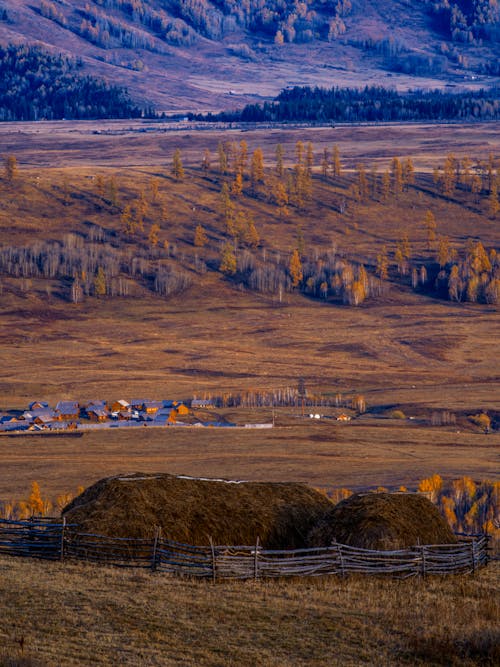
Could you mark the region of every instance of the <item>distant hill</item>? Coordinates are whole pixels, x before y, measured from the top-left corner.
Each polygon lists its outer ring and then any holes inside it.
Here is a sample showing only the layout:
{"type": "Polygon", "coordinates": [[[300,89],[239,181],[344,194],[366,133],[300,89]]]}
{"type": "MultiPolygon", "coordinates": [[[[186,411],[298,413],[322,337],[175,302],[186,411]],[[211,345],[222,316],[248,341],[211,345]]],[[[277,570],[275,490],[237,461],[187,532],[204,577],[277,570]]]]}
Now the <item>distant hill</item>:
{"type": "Polygon", "coordinates": [[[91,1],[41,0],[25,1],[1,0],[0,5],[0,44],[38,43],[42,47],[81,59],[84,73],[105,78],[110,83],[128,88],[135,102],[143,106],[154,104],[159,111],[227,109],[272,98],[283,88],[297,85],[326,86],[383,85],[403,89],[459,86],[484,87],[497,83],[500,76],[500,35],[499,6],[497,0],[426,0],[419,2],[408,0],[304,0],[245,0],[97,0],[91,1]]]}

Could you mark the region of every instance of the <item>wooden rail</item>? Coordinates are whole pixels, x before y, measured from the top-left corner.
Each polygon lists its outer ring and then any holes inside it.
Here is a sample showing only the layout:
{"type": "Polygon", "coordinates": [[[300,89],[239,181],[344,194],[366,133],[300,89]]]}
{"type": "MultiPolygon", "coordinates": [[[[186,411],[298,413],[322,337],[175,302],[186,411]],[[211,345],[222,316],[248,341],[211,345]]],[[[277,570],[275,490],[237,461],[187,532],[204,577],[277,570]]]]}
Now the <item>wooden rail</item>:
{"type": "Polygon", "coordinates": [[[29,521],[16,521],[0,520],[0,554],[54,560],[75,559],[128,567],[140,567],[181,576],[221,579],[250,579],[336,575],[360,573],[371,575],[391,575],[401,578],[439,574],[472,573],[489,562],[489,539],[488,535],[459,536],[459,542],[451,545],[424,545],[402,550],[382,551],[361,549],[341,544],[323,548],[288,550],[264,550],[258,542],[253,546],[218,546],[211,543],[207,546],[197,546],[175,542],[162,537],[160,530],[156,529],[151,539],[116,538],[79,532],[77,526],[41,519],[34,519],[29,521]]]}

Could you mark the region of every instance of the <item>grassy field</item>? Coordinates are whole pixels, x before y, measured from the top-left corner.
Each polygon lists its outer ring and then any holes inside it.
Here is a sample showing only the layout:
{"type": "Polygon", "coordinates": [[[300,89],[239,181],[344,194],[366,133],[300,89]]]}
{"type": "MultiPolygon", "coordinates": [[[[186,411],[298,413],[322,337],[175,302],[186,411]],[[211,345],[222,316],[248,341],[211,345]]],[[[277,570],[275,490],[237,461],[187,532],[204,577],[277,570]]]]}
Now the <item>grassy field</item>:
{"type": "MultiPolygon", "coordinates": [[[[438,234],[448,236],[451,246],[461,253],[468,239],[481,240],[486,248],[499,248],[498,220],[488,214],[488,195],[476,200],[462,190],[447,198],[437,191],[429,174],[450,153],[482,160],[500,155],[499,125],[351,127],[217,132],[184,130],[164,132],[161,124],[107,122],[102,124],[72,123],[1,124],[2,151],[17,156],[20,171],[13,183],[0,182],[3,206],[0,215],[2,247],[60,240],[70,232],[84,239],[93,225],[104,229],[115,246],[130,254],[148,251],[148,228],[155,222],[160,224],[160,242],[176,248],[168,262],[189,274],[194,282],[188,291],[168,299],[153,294],[139,279],[134,284],[134,298],[86,298],[80,303],[69,302],[69,281],[1,275],[0,342],[3,351],[0,409],[24,409],[33,398],[51,400],[133,397],[188,398],[195,394],[295,386],[302,376],[309,392],[364,394],[369,409],[387,415],[394,407],[427,423],[362,420],[344,426],[305,423],[284,414],[276,431],[142,432],[138,442],[135,434],[89,433],[80,441],[2,440],[0,498],[24,493],[31,479],[37,478],[49,494],[70,491],[103,475],[132,469],[155,470],[256,479],[298,479],[320,485],[345,486],[411,485],[434,472],[455,477],[498,478],[498,432],[485,435],[467,421],[467,415],[498,408],[500,365],[497,305],[449,302],[412,289],[391,270],[385,293],[355,308],[293,292],[278,296],[252,292],[214,270],[225,233],[219,210],[222,179],[215,167],[218,142],[247,140],[249,152],[262,146],[268,170],[273,166],[276,143],[283,143],[286,165],[293,165],[296,140],[313,142],[316,162],[312,201],[280,220],[264,188],[253,194],[247,182],[237,206],[253,217],[262,241],[255,254],[292,252],[300,225],[308,254],[334,245],[344,257],[363,262],[372,271],[381,248],[387,246],[390,258],[402,234],[407,232],[416,264],[429,258],[423,221],[427,209],[435,214],[438,234]],[[394,155],[413,157],[417,184],[391,201],[356,203],[349,194],[355,165],[362,161],[368,171],[376,164],[380,176],[394,155]],[[120,211],[142,195],[148,200],[145,231],[125,240],[120,231],[120,211]],[[346,176],[331,185],[318,174],[321,151],[338,143],[346,176]],[[451,410],[457,414],[457,427],[428,428],[432,410],[451,410]],[[187,174],[182,182],[171,175],[172,153],[179,146],[187,174]],[[204,249],[192,246],[196,224],[204,224],[210,241],[204,249]],[[204,148],[211,149],[212,171],[205,175],[200,168],[204,148]],[[107,187],[114,178],[119,202],[110,204],[107,187]],[[209,270],[201,273],[195,269],[195,255],[201,255],[209,270]],[[348,199],[347,212],[338,212],[339,196],[348,199]],[[152,179],[156,179],[158,195],[152,195],[152,179]]],[[[248,421],[267,421],[272,416],[266,411],[249,416],[248,421]]],[[[244,414],[229,415],[229,420],[246,421],[244,414]]]]}
{"type": "MultiPolygon", "coordinates": [[[[299,417],[286,419],[278,414],[278,427],[272,430],[159,428],[89,432],[79,439],[27,437],[1,438],[1,500],[18,500],[28,495],[31,481],[38,480],[44,497],[55,498],[58,494],[75,492],[79,485],[87,486],[105,476],[127,472],[166,472],[190,475],[266,481],[299,481],[323,488],[347,487],[353,490],[380,486],[416,488],[420,480],[437,472],[445,479],[456,479],[465,474],[475,479],[497,479],[500,441],[497,433],[487,435],[470,431],[457,432],[446,427],[420,427],[392,421],[341,424],[303,420],[299,417]]],[[[241,417],[237,411],[231,411],[230,418],[241,417]]]]}
{"type": "Polygon", "coordinates": [[[494,666],[500,660],[498,625],[500,595],[497,562],[475,575],[400,581],[366,578],[331,578],[216,584],[174,579],[164,575],[75,564],[60,564],[2,558],[0,584],[0,664],[5,666],[102,665],[261,665],[277,667],[292,665],[417,665],[494,666]]]}
{"type": "MultiPolygon", "coordinates": [[[[128,124],[41,124],[0,126],[2,153],[16,155],[20,169],[14,182],[1,181],[0,248],[63,240],[69,232],[84,240],[98,224],[114,246],[129,254],[148,253],[148,228],[159,222],[161,244],[168,240],[170,257],[151,254],[151,262],[169,263],[193,277],[192,287],[169,300],[154,294],[143,279],[134,280],[134,298],[87,298],[71,304],[70,280],[0,276],[1,410],[24,409],[31,400],[149,398],[189,398],[196,394],[295,387],[302,376],[309,392],[365,396],[368,413],[346,424],[301,418],[299,409],[279,409],[275,430],[213,429],[152,429],[88,432],[81,439],[28,437],[0,438],[0,501],[26,499],[32,480],[39,481],[44,498],[72,492],[106,475],[136,471],[154,471],[257,480],[303,481],[318,487],[415,487],[420,479],[439,472],[447,480],[462,477],[498,480],[500,441],[498,430],[486,435],[469,421],[467,415],[498,411],[500,367],[497,305],[453,302],[413,289],[398,278],[392,264],[395,245],[407,232],[415,264],[429,259],[422,219],[428,209],[435,214],[439,234],[448,236],[452,247],[462,253],[469,238],[499,250],[498,219],[489,215],[486,193],[477,199],[460,189],[450,198],[438,193],[429,174],[451,152],[483,160],[500,155],[499,125],[362,127],[245,132],[130,130],[128,124]],[[282,221],[264,188],[253,194],[247,184],[237,206],[253,216],[261,238],[257,253],[287,256],[296,245],[299,224],[309,253],[335,246],[344,258],[364,263],[372,273],[379,253],[386,244],[392,265],[384,292],[356,308],[292,291],[279,296],[254,292],[216,271],[221,242],[226,238],[218,207],[223,180],[214,168],[206,175],[199,166],[205,146],[214,154],[219,141],[242,140],[263,148],[267,169],[272,168],[276,143],[283,142],[290,167],[297,139],[314,142],[316,159],[312,201],[282,221]],[[378,165],[380,175],[394,155],[413,157],[418,182],[393,201],[358,204],[350,194],[356,164],[378,165]],[[120,216],[126,203],[136,203],[143,193],[148,203],[145,231],[129,239],[120,232],[120,216]],[[323,181],[318,166],[322,148],[338,143],[346,174],[332,185],[323,181]],[[182,182],[171,177],[170,164],[176,146],[180,146],[187,174],[182,182]],[[434,410],[456,413],[454,426],[430,427],[434,410]],[[202,250],[193,247],[196,224],[204,224],[210,241],[202,250]],[[113,205],[102,191],[114,178],[119,201],[113,205]],[[196,270],[196,253],[206,262],[206,271],[196,270]],[[159,197],[152,198],[152,179],[158,179],[159,197]],[[388,419],[395,408],[409,419],[388,419]],[[347,212],[339,212],[339,199],[347,198],[347,212]]],[[[127,571],[2,559],[0,565],[0,665],[159,664],[241,665],[406,664],[486,665],[498,663],[498,565],[473,576],[406,582],[352,579],[210,585],[127,571]]],[[[237,423],[270,421],[270,410],[220,409],[221,416],[237,423]]]]}

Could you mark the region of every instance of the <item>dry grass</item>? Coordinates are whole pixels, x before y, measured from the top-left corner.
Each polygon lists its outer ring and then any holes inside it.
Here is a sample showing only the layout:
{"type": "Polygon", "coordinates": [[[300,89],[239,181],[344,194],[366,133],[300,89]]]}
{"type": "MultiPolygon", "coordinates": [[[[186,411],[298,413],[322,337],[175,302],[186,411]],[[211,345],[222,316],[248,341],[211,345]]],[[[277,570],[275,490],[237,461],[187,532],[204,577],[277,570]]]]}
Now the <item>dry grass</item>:
{"type": "MultiPolygon", "coordinates": [[[[21,290],[20,281],[2,277],[0,344],[2,350],[1,409],[24,408],[33,399],[149,397],[154,398],[187,398],[196,393],[295,386],[302,375],[309,390],[364,394],[368,405],[387,413],[400,407],[406,415],[429,418],[432,409],[456,411],[460,418],[456,427],[431,428],[417,420],[374,420],[368,416],[347,425],[302,421],[285,410],[277,416],[280,427],[270,432],[153,430],[148,431],[87,433],[81,440],[2,439],[0,500],[26,495],[31,479],[39,479],[44,493],[53,496],[110,475],[137,470],[260,480],[303,481],[319,486],[415,486],[419,480],[437,472],[450,479],[467,474],[476,479],[499,477],[499,433],[485,435],[465,421],[465,415],[498,408],[500,340],[491,334],[498,327],[498,311],[490,305],[445,303],[392,284],[386,297],[353,309],[289,294],[282,305],[273,297],[243,291],[209,270],[186,294],[166,300],[138,287],[142,299],[90,299],[78,305],[60,299],[61,285],[37,281],[21,290]]],[[[306,130],[258,130],[254,132],[174,131],[131,132],[127,123],[0,124],[2,152],[18,155],[21,179],[13,187],[2,183],[1,243],[23,244],[37,239],[59,239],[68,232],[84,233],[90,221],[115,231],[119,226],[119,215],[96,198],[95,174],[116,175],[122,203],[149,189],[151,176],[157,176],[168,217],[160,235],[176,245],[188,264],[194,253],[192,239],[196,223],[207,221],[210,240],[206,259],[216,257],[223,224],[216,212],[220,183],[202,176],[199,167],[205,146],[214,152],[219,140],[247,140],[250,151],[261,144],[270,165],[276,143],[282,141],[291,164],[297,139],[314,142],[318,162],[322,148],[338,143],[344,163],[350,168],[363,161],[368,169],[374,160],[382,171],[393,155],[412,155],[417,170],[425,174],[449,152],[486,158],[489,152],[500,154],[499,125],[348,127],[306,130]],[[172,152],[178,144],[188,169],[185,183],[175,183],[169,174],[172,152]],[[66,205],[61,202],[65,177],[71,197],[66,205]],[[116,134],[92,134],[111,127],[116,134]]],[[[480,237],[487,246],[498,246],[497,226],[485,213],[486,202],[473,206],[466,196],[450,202],[423,189],[403,194],[398,204],[356,207],[342,217],[332,205],[344,185],[326,188],[319,177],[315,181],[316,203],[279,224],[273,206],[245,194],[241,205],[253,213],[266,247],[287,253],[294,246],[299,221],[308,247],[329,246],[333,242],[354,257],[373,261],[384,242],[391,248],[406,230],[416,257],[426,256],[422,219],[428,207],[435,211],[439,233],[449,235],[452,245],[463,247],[467,237],[480,237]]],[[[246,412],[227,410],[229,421],[269,421],[270,411],[246,412]]],[[[149,209],[158,216],[158,203],[149,209]]]]}
{"type": "Polygon", "coordinates": [[[22,665],[20,644],[23,640],[25,665],[171,665],[186,664],[209,665],[264,665],[268,666],[337,664],[342,665],[376,664],[395,665],[498,665],[498,618],[499,612],[498,563],[481,571],[478,575],[405,581],[380,580],[371,578],[325,578],[310,580],[211,584],[171,578],[139,571],[120,570],[74,564],[55,564],[2,558],[0,584],[0,665],[22,665]]]}
{"type": "Polygon", "coordinates": [[[365,425],[353,422],[349,424],[323,423],[297,418],[287,420],[289,426],[263,431],[240,429],[141,429],[140,435],[134,430],[87,433],[80,439],[22,437],[1,439],[1,500],[18,499],[27,495],[33,479],[39,480],[44,496],[54,497],[59,493],[75,492],[79,485],[87,486],[106,476],[137,471],[158,472],[261,481],[298,481],[321,487],[347,487],[355,490],[378,486],[415,488],[420,480],[438,472],[446,479],[456,479],[466,473],[475,479],[496,479],[498,475],[499,436],[437,428],[410,427],[395,420],[365,425]]]}

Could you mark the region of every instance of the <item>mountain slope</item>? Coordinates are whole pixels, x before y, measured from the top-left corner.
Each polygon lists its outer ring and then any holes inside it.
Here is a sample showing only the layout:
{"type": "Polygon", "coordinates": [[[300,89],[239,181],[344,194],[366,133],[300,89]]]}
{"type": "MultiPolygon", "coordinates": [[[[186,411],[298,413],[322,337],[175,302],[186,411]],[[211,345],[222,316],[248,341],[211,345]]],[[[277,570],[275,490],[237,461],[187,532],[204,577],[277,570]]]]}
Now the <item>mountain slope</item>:
{"type": "Polygon", "coordinates": [[[34,43],[81,58],[87,72],[128,88],[137,103],[154,103],[159,110],[200,110],[241,107],[246,102],[269,98],[288,85],[348,85],[383,84],[400,88],[419,87],[441,87],[447,84],[488,85],[498,76],[499,46],[498,3],[484,1],[440,3],[388,0],[382,3],[371,0],[264,1],[204,0],[98,0],[94,1],[38,0],[31,2],[4,0],[0,5],[0,43],[34,43]]]}

